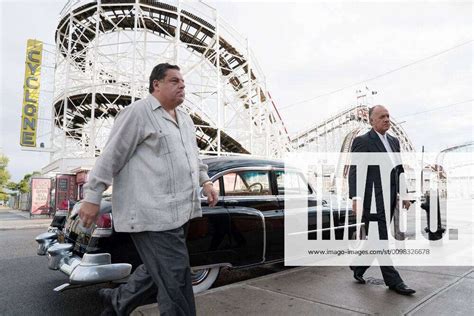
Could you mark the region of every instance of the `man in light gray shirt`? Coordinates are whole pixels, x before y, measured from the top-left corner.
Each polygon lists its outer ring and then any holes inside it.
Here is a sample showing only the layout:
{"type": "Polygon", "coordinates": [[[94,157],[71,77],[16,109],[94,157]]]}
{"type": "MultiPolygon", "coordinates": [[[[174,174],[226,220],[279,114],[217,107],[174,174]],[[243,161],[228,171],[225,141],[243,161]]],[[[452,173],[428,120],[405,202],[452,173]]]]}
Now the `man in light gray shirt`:
{"type": "Polygon", "coordinates": [[[115,231],[129,233],[144,264],[136,269],[127,283],[116,289],[104,289],[99,292],[108,306],[103,314],[127,315],[153,295],[157,295],[161,315],[195,315],[195,307],[186,242],[186,229],[190,219],[201,216],[199,193],[201,185],[211,207],[217,203],[217,195],[207,174],[207,167],[199,158],[193,121],[187,113],[178,108],[185,98],[185,85],[179,67],[165,63],[157,65],[150,74],[149,97],[133,103],[121,111],[117,117],[107,143],[89,176],[88,182],[84,188],[85,198],[79,213],[85,227],[90,227],[96,220],[103,191],[113,183],[112,205],[115,231]]]}

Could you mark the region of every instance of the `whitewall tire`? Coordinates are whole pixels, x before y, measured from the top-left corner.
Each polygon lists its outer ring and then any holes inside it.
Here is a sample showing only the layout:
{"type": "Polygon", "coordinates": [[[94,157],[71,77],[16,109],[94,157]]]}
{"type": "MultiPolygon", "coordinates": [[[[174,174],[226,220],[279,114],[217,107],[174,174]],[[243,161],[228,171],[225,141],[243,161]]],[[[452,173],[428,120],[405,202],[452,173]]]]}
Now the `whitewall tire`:
{"type": "Polygon", "coordinates": [[[212,267],[214,268],[196,269],[191,269],[191,275],[193,287],[193,292],[196,294],[204,291],[210,288],[213,284],[219,275],[220,267],[212,267]]]}

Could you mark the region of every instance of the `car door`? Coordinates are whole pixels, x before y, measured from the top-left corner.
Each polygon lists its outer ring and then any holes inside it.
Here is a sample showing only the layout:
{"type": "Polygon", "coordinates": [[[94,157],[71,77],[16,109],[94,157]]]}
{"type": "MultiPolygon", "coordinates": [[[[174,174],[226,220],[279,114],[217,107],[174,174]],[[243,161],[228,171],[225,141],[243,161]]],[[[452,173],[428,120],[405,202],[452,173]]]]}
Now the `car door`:
{"type": "MultiPolygon", "coordinates": [[[[265,261],[272,256],[272,248],[269,246],[273,243],[275,226],[273,214],[278,210],[278,201],[272,190],[269,168],[253,168],[247,167],[242,169],[231,170],[222,176],[222,180],[224,192],[224,204],[229,211],[231,218],[231,234],[235,251],[239,254],[242,265],[253,264],[265,261]]],[[[279,231],[283,227],[278,227],[279,231]]]]}
{"type": "Polygon", "coordinates": [[[202,217],[193,218],[190,222],[187,237],[187,245],[190,256],[190,260],[191,266],[201,266],[225,263],[231,263],[232,259],[232,253],[230,250],[230,217],[227,209],[224,205],[223,198],[223,192],[219,178],[213,182],[214,188],[218,194],[219,200],[216,206],[212,208],[208,206],[207,197],[201,196],[202,213],[202,217]]]}
{"type": "MultiPolygon", "coordinates": [[[[316,210],[317,200],[312,188],[305,180],[303,174],[297,170],[274,169],[274,175],[279,205],[280,216],[284,219],[285,199],[290,201],[293,200],[307,199],[308,204],[308,238],[311,239],[316,228],[316,210]]],[[[323,212],[323,221],[325,217],[329,218],[329,216],[323,212]]]]}

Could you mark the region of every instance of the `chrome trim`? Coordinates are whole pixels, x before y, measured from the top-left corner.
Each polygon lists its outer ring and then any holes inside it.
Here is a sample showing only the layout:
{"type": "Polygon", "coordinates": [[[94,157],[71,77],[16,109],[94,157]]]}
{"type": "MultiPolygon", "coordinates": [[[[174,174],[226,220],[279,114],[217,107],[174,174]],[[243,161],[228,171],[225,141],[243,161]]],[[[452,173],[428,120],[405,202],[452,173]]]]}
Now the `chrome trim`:
{"type": "Polygon", "coordinates": [[[230,263],[220,263],[218,264],[212,264],[208,265],[196,266],[191,267],[191,269],[199,270],[204,269],[208,269],[218,267],[232,267],[234,266],[230,263]]]}
{"type": "MultiPolygon", "coordinates": [[[[240,213],[245,213],[256,214],[260,216],[262,220],[263,232],[263,248],[262,261],[259,263],[263,263],[265,262],[266,248],[266,231],[265,218],[262,212],[259,210],[251,208],[246,208],[242,210],[240,210],[240,213]]],[[[232,221],[232,212],[229,212],[229,215],[232,221]]],[[[233,213],[237,213],[238,214],[239,213],[235,212],[233,213]]]]}
{"type": "Polygon", "coordinates": [[[37,254],[43,256],[47,254],[47,250],[52,246],[58,243],[56,239],[53,240],[46,240],[42,243],[39,243],[38,245],[37,254]]]}
{"type": "Polygon", "coordinates": [[[301,174],[303,174],[300,169],[293,167],[282,168],[278,167],[274,167],[273,170],[276,171],[292,171],[297,172],[301,174]]]}
{"type": "MultiPolygon", "coordinates": [[[[277,196],[275,195],[256,195],[252,196],[219,196],[219,201],[224,202],[231,202],[232,200],[241,201],[239,200],[246,201],[258,200],[271,201],[277,201],[277,196]]],[[[200,197],[200,201],[207,201],[207,197],[200,197]]]]}
{"type": "Polygon", "coordinates": [[[38,243],[38,254],[43,254],[48,253],[48,268],[54,270],[59,270],[69,276],[70,283],[67,283],[55,288],[55,291],[62,291],[74,285],[90,284],[114,281],[123,280],[129,276],[132,268],[131,264],[123,263],[111,264],[111,256],[109,253],[89,254],[85,253],[82,259],[78,256],[72,254],[73,244],[67,243],[57,243],[57,233],[48,232],[38,235],[35,239],[38,243]]]}
{"type": "Polygon", "coordinates": [[[266,266],[268,263],[268,265],[278,263],[284,262],[286,260],[283,258],[281,259],[276,259],[268,261],[265,262],[266,266]]]}
{"type": "Polygon", "coordinates": [[[225,170],[217,173],[211,177],[211,181],[214,181],[221,176],[226,174],[228,173],[242,171],[269,171],[273,170],[273,167],[272,166],[268,166],[264,167],[264,166],[253,167],[249,166],[251,167],[239,167],[228,169],[225,170]]]}
{"type": "Polygon", "coordinates": [[[263,240],[264,238],[263,244],[263,248],[262,263],[263,263],[267,260],[265,259],[266,251],[266,231],[265,218],[262,212],[258,210],[255,210],[258,212],[262,219],[263,229],[263,240]]]}
{"type": "Polygon", "coordinates": [[[352,224],[341,226],[327,228],[317,229],[299,232],[289,233],[288,236],[305,234],[313,232],[315,232],[322,231],[320,232],[327,231],[341,229],[349,228],[352,227],[356,227],[361,226],[366,224],[364,223],[355,223],[357,224],[352,224]]]}
{"type": "Polygon", "coordinates": [[[51,247],[57,243],[57,239],[58,235],[56,233],[52,232],[46,232],[39,235],[34,239],[38,243],[37,254],[42,256],[47,254],[47,250],[51,247]]]}
{"type": "Polygon", "coordinates": [[[228,169],[225,170],[217,173],[211,177],[211,181],[213,181],[217,178],[223,175],[231,172],[246,171],[284,171],[286,170],[300,172],[298,173],[302,174],[301,170],[297,168],[290,167],[286,168],[275,167],[271,165],[267,166],[255,166],[239,167],[228,169]]]}
{"type": "Polygon", "coordinates": [[[210,271],[209,267],[205,269],[200,269],[195,271],[191,270],[191,278],[193,285],[202,282],[208,275],[210,271]]]}
{"type": "MultiPolygon", "coordinates": [[[[300,194],[290,195],[287,197],[292,198],[304,198],[308,199],[309,198],[313,198],[319,201],[322,199],[318,199],[316,195],[317,194],[311,193],[313,194],[300,194]]],[[[285,198],[285,194],[281,195],[280,193],[280,195],[276,195],[277,198],[281,200],[284,200],[285,198]]]]}
{"type": "Polygon", "coordinates": [[[257,195],[253,196],[224,196],[223,199],[224,202],[231,200],[241,200],[245,201],[252,200],[258,200],[277,201],[277,196],[275,195],[257,195]]]}
{"type": "Polygon", "coordinates": [[[62,253],[66,251],[70,251],[72,249],[73,245],[74,244],[66,243],[59,243],[53,246],[48,249],[48,254],[55,255],[61,254],[62,253]]]}
{"type": "Polygon", "coordinates": [[[113,229],[109,228],[95,228],[92,234],[91,233],[91,237],[98,237],[96,238],[105,237],[109,237],[112,235],[113,231],[113,229]]]}
{"type": "Polygon", "coordinates": [[[100,283],[112,281],[125,278],[129,276],[131,272],[132,264],[122,263],[99,265],[84,265],[81,263],[73,270],[70,276],[70,284],[81,284],[100,283]]]}
{"type": "Polygon", "coordinates": [[[61,292],[67,289],[70,285],[69,283],[65,283],[53,289],[53,291],[57,292],[61,292]]]}
{"type": "MultiPolygon", "coordinates": [[[[312,186],[304,175],[299,169],[291,167],[284,168],[276,167],[269,165],[270,166],[246,167],[239,167],[228,169],[225,170],[217,173],[210,178],[210,181],[214,182],[216,180],[220,177],[228,173],[234,172],[245,171],[293,171],[298,173],[303,176],[306,182],[312,190],[313,195],[315,191],[316,192],[312,186]]],[[[200,196],[204,197],[201,187],[200,196]]],[[[221,197],[226,197],[222,195],[219,195],[219,200],[222,200],[221,197]]],[[[273,194],[275,195],[268,195],[271,196],[277,196],[277,194],[273,194]]],[[[257,197],[263,197],[261,196],[254,196],[257,197]]]]}
{"type": "Polygon", "coordinates": [[[72,252],[71,251],[74,245],[67,243],[60,244],[58,243],[49,248],[47,251],[48,253],[48,268],[52,270],[58,270],[60,267],[62,263],[64,258],[72,256],[72,252]]]}
{"type": "Polygon", "coordinates": [[[73,257],[68,257],[64,258],[60,265],[60,271],[64,273],[69,276],[74,270],[81,262],[81,258],[77,256],[71,256],[73,257]]]}
{"type": "Polygon", "coordinates": [[[99,214],[99,216],[106,214],[109,214],[112,228],[99,228],[95,227],[94,231],[92,232],[91,237],[110,237],[113,233],[113,217],[112,212],[109,213],[99,214]]]}
{"type": "MultiPolygon", "coordinates": [[[[89,254],[85,253],[82,259],[78,255],[73,255],[68,250],[72,249],[72,244],[59,244],[50,251],[51,265],[56,270],[58,269],[65,274],[69,276],[69,285],[78,285],[100,283],[121,280],[125,279],[130,275],[132,267],[131,264],[125,263],[121,263],[111,264],[111,256],[109,253],[89,254]]],[[[59,286],[58,291],[63,290],[59,286]]]]}
{"type": "Polygon", "coordinates": [[[82,257],[81,265],[86,266],[100,265],[104,265],[111,264],[111,255],[108,253],[98,253],[96,254],[84,254],[83,259],[82,257]]]}
{"type": "Polygon", "coordinates": [[[62,292],[68,290],[79,288],[86,286],[88,285],[72,285],[69,283],[65,283],[53,289],[53,291],[58,292],[62,292]]]}
{"type": "Polygon", "coordinates": [[[46,232],[41,234],[36,237],[35,238],[36,241],[39,242],[43,240],[48,239],[57,238],[57,234],[53,232],[46,232]]]}

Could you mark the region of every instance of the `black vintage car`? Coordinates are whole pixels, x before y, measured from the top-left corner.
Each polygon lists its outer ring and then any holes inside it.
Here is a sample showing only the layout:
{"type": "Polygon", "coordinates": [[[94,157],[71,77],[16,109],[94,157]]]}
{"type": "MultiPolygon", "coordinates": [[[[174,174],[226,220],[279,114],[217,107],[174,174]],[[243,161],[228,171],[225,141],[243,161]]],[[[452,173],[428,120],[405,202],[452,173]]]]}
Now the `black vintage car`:
{"type": "MultiPolygon", "coordinates": [[[[209,168],[208,173],[219,196],[219,202],[215,208],[207,207],[207,199],[202,195],[203,216],[192,220],[189,227],[187,242],[193,274],[193,284],[195,293],[208,289],[218,277],[220,268],[227,267],[234,269],[245,268],[270,263],[284,261],[284,195],[303,196],[308,199],[309,212],[308,223],[315,223],[315,212],[317,201],[314,190],[304,179],[303,174],[296,169],[286,169],[281,161],[228,157],[203,159],[209,168]],[[285,188],[285,176],[291,185],[285,188]]],[[[86,229],[82,226],[78,214],[80,202],[76,204],[68,216],[55,216],[48,232],[37,236],[39,255],[48,255],[50,269],[58,269],[69,276],[69,282],[55,289],[60,290],[72,287],[113,281],[118,282],[125,281],[133,269],[141,263],[140,259],[128,234],[115,232],[110,197],[105,197],[101,203],[100,215],[94,228],[86,229]]],[[[323,223],[329,221],[331,209],[323,204],[323,223]]],[[[346,219],[338,215],[339,222],[335,224],[337,235],[346,219]]],[[[316,226],[311,224],[308,228],[308,238],[316,226]]],[[[355,222],[354,216],[350,213],[349,223],[355,222]]],[[[329,234],[329,230],[322,233],[329,234]]]]}

